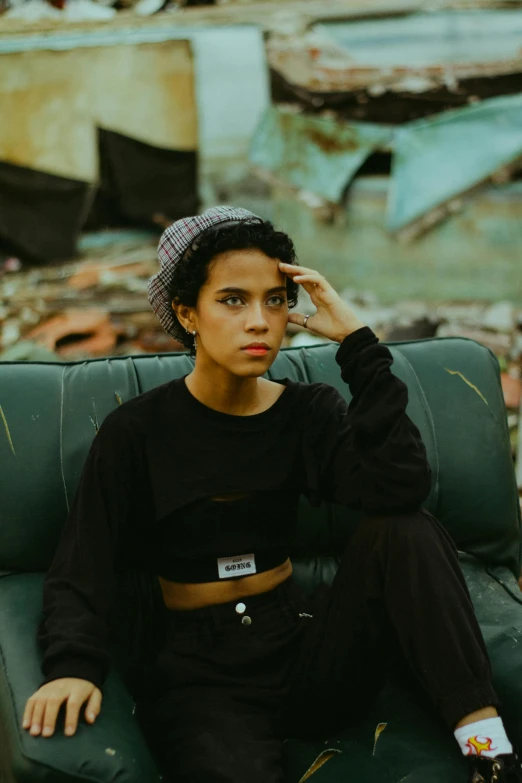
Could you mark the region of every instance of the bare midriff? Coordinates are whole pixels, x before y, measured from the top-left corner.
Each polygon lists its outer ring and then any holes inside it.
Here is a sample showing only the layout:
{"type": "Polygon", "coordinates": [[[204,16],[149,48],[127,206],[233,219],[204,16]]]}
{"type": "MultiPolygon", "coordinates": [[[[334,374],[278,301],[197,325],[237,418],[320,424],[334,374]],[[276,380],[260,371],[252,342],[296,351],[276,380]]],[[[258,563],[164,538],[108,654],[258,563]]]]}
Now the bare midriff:
{"type": "MultiPolygon", "coordinates": [[[[289,557],[282,564],[263,572],[230,580],[199,583],[187,583],[175,582],[158,577],[166,607],[173,610],[187,610],[196,609],[211,605],[230,602],[245,596],[260,594],[272,590],[291,576],[293,568],[289,557]]],[[[214,496],[212,500],[220,502],[232,502],[244,497],[249,493],[230,493],[225,495],[214,496]]]]}
{"type": "Polygon", "coordinates": [[[289,557],[285,562],[274,568],[264,572],[231,580],[202,583],[181,583],[169,581],[158,576],[166,607],[173,610],[187,610],[201,608],[209,605],[225,603],[236,600],[242,597],[267,592],[275,588],[289,577],[292,573],[292,564],[289,557]]]}

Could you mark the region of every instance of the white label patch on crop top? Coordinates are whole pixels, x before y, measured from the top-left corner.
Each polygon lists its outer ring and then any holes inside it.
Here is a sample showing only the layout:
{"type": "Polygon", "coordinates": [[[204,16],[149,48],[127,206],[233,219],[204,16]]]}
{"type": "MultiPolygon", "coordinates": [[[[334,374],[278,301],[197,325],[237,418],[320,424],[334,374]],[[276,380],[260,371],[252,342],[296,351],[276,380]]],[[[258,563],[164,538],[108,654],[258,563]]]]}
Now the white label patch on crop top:
{"type": "Polygon", "coordinates": [[[219,576],[220,579],[226,578],[240,574],[247,575],[256,573],[255,557],[254,553],[231,557],[223,557],[217,559],[219,576]]]}

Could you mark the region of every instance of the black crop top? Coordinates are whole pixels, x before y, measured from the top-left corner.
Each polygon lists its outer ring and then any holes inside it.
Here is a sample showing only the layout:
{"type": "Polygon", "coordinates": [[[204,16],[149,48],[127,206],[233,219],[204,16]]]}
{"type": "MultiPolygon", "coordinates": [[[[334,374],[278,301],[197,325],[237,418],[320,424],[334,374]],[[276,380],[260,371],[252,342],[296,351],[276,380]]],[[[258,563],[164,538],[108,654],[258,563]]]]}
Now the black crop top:
{"type": "Polygon", "coordinates": [[[431,472],[421,434],[406,413],[408,387],[390,371],[393,356],[367,325],[347,335],[334,355],[353,397],[348,405],[338,390],[329,384],[277,379],[285,388],[271,408],[250,416],[231,415],[209,408],[190,393],[182,376],[127,401],[107,415],[92,442],[55,556],[44,582],[43,611],[37,634],[43,651],[43,683],[61,677],[82,677],[101,687],[110,668],[108,620],[120,573],[138,569],[179,581],[193,582],[231,578],[271,568],[286,559],[296,522],[298,497],[303,494],[314,507],[327,499],[368,514],[393,514],[417,509],[430,492],[431,472]],[[211,499],[236,494],[234,501],[211,499]]]}
{"type": "Polygon", "coordinates": [[[213,581],[240,577],[269,570],[281,564],[289,557],[291,544],[297,522],[297,510],[299,495],[290,486],[272,490],[256,490],[238,498],[224,501],[205,498],[193,502],[173,512],[162,519],[154,537],[156,573],[165,579],[187,583],[213,581]]]}

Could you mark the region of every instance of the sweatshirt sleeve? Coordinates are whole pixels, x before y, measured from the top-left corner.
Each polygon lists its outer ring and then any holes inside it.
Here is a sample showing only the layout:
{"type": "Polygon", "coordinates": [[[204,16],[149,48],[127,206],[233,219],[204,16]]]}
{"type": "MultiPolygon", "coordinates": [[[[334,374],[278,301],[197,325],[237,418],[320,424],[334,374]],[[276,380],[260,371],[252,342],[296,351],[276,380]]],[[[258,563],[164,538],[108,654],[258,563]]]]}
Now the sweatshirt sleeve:
{"type": "Polygon", "coordinates": [[[318,505],[322,499],[331,500],[369,515],[384,515],[417,510],[428,495],[431,487],[431,470],[420,431],[405,412],[408,401],[408,386],[390,371],[393,357],[389,349],[382,344],[369,326],[364,326],[349,334],[340,344],[335,359],[341,370],[341,379],[349,385],[352,397],[349,404],[335,388],[326,384],[316,384],[304,438],[304,456],[307,488],[304,493],[313,505],[318,505]]]}
{"type": "Polygon", "coordinates": [[[101,689],[110,667],[107,624],[111,598],[115,593],[115,556],[119,535],[133,504],[133,489],[136,485],[130,440],[120,422],[118,409],[106,417],[94,439],[85,462],[77,489],[51,565],[44,582],[42,615],[37,632],[37,639],[43,651],[42,671],[44,676],[41,684],[63,677],[76,677],[88,680],[101,689]]]}

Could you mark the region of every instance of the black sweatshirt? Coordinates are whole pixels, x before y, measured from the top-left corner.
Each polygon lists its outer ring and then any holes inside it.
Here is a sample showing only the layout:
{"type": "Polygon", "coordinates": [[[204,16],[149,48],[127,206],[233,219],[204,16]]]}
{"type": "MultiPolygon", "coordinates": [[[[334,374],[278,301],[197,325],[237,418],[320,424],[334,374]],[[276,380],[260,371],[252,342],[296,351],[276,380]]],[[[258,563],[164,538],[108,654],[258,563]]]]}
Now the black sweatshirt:
{"type": "Polygon", "coordinates": [[[298,498],[302,493],[314,507],[328,499],[368,515],[416,511],[430,492],[431,471],[420,432],[405,412],[408,399],[408,387],[389,370],[394,357],[367,325],[351,333],[341,343],[334,357],[353,396],[349,404],[332,385],[277,379],[286,388],[270,409],[247,417],[224,413],[204,405],[190,393],[182,376],[133,398],[107,415],[92,443],[56,554],[45,579],[42,616],[37,635],[44,651],[42,684],[61,677],[82,677],[101,687],[110,669],[107,619],[119,572],[132,567],[143,568],[176,581],[218,581],[216,558],[257,552],[257,571],[265,570],[284,560],[295,528],[298,498]],[[213,502],[216,523],[208,506],[210,496],[246,492],[252,505],[233,518],[234,502],[213,502]]]}

